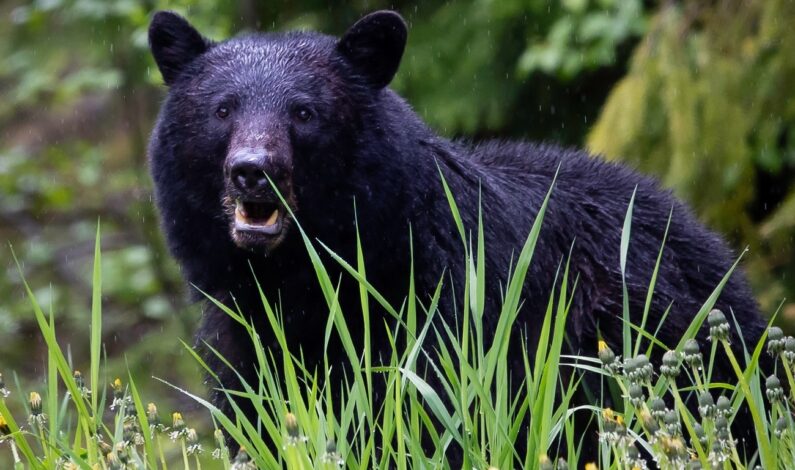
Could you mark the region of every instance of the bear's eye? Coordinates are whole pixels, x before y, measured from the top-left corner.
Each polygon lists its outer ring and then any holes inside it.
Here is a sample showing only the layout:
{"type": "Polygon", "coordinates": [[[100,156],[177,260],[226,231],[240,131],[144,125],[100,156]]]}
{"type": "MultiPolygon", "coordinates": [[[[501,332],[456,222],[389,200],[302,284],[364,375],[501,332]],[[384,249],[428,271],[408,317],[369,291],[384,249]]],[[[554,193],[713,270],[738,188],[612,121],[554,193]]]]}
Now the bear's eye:
{"type": "Polygon", "coordinates": [[[309,122],[312,118],[312,113],[308,108],[304,107],[297,107],[294,112],[295,118],[302,122],[309,122]]]}
{"type": "Polygon", "coordinates": [[[230,113],[229,108],[225,106],[222,106],[218,107],[215,113],[216,117],[220,119],[224,119],[228,117],[230,113]]]}

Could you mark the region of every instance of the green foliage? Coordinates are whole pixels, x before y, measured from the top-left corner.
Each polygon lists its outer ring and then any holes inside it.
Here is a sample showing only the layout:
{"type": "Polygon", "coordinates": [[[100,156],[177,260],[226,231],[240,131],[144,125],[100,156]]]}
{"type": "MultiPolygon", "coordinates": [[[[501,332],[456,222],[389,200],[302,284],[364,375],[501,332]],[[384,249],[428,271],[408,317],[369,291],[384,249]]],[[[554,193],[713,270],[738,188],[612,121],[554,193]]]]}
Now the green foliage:
{"type": "Polygon", "coordinates": [[[585,0],[563,0],[555,3],[546,2],[547,15],[554,19],[543,41],[535,41],[529,45],[519,60],[519,70],[526,73],[538,70],[570,79],[586,70],[612,64],[616,59],[616,49],[628,39],[641,34],[645,31],[645,18],[640,0],[602,0],[597,2],[585,0]],[[553,12],[551,5],[557,6],[557,11],[553,12]]]}
{"type": "MultiPolygon", "coordinates": [[[[90,331],[87,339],[91,353],[88,380],[72,363],[69,349],[63,349],[59,343],[53,312],[45,313],[26,280],[22,279],[29,305],[47,349],[46,379],[42,388],[40,383],[28,394],[24,394],[17,381],[17,398],[9,391],[0,374],[0,446],[10,448],[9,456],[0,455],[0,463],[4,468],[13,464],[14,469],[61,469],[94,468],[111,469],[134,468],[167,468],[164,444],[170,440],[177,443],[168,452],[170,461],[181,450],[185,470],[189,469],[193,460],[200,469],[201,446],[195,430],[186,426],[180,413],[175,413],[173,423],[170,427],[160,421],[154,403],[144,406],[138,389],[131,376],[128,387],[118,378],[109,384],[105,376],[101,378],[102,320],[102,261],[100,251],[100,231],[96,232],[92,278],[93,288],[90,331]],[[18,421],[13,418],[20,407],[27,416],[27,421],[18,421]],[[36,389],[46,391],[44,398],[36,389]]],[[[217,439],[219,458],[225,450],[224,442],[217,439]]],[[[14,256],[18,270],[23,270],[14,256]]]]}
{"type": "Polygon", "coordinates": [[[692,205],[712,225],[731,235],[737,243],[750,243],[754,254],[750,262],[755,283],[763,287],[765,306],[775,305],[782,295],[792,296],[793,243],[795,224],[795,108],[782,92],[795,86],[795,59],[791,53],[791,45],[795,43],[795,32],[790,26],[795,19],[795,6],[792,2],[773,0],[748,2],[735,1],[706,6],[699,2],[668,4],[654,17],[650,30],[633,55],[630,72],[614,89],[588,139],[590,149],[614,159],[623,159],[644,171],[661,176],[665,186],[674,188],[677,194],[692,205]]]}
{"type": "MultiPolygon", "coordinates": [[[[644,31],[645,15],[639,0],[576,0],[557,2],[542,0],[524,1],[474,1],[431,3],[417,5],[417,14],[409,16],[412,20],[407,54],[394,86],[413,102],[416,108],[433,126],[451,134],[463,134],[519,132],[523,135],[530,133],[540,138],[548,138],[550,132],[566,135],[558,125],[541,125],[546,134],[536,133],[530,124],[541,119],[531,116],[544,106],[559,107],[568,101],[564,87],[586,72],[615,64],[618,48],[644,31]],[[545,77],[554,77],[557,83],[546,83],[545,77]]],[[[567,124],[580,128],[573,118],[567,124]]]]}
{"type": "MultiPolygon", "coordinates": [[[[118,378],[109,385],[113,396],[106,397],[97,378],[100,364],[92,355],[90,384],[71,368],[56,338],[54,316],[45,314],[26,282],[27,297],[48,348],[47,396],[30,393],[27,424],[16,420],[4,382],[0,386],[0,452],[7,446],[15,468],[53,469],[60,468],[153,469],[181,464],[186,469],[211,465],[226,469],[281,468],[450,468],[446,453],[453,444],[463,449],[464,468],[576,468],[583,463],[579,451],[583,435],[574,418],[578,414],[592,415],[599,427],[599,465],[604,469],[647,468],[650,456],[662,469],[740,467],[787,468],[794,464],[795,432],[790,405],[795,399],[795,339],[772,327],[767,348],[787,377],[791,397],[775,375],[763,380],[757,367],[764,348],[765,337],[751,351],[741,342],[744,357],[738,358],[729,342],[740,328],[713,307],[734,266],[701,307],[677,345],[662,345],[651,333],[632,323],[621,350],[637,352],[618,357],[604,341],[598,343],[598,357],[565,355],[566,319],[576,282],[570,285],[568,267],[561,266],[557,283],[550,294],[536,352],[525,350],[523,378],[510,375],[508,353],[523,283],[543,221],[545,200],[509,279],[495,337],[484,338],[481,306],[485,283],[483,226],[479,221],[475,239],[465,236],[468,228],[461,226],[468,267],[461,301],[463,325],[448,325],[449,312],[439,312],[440,289],[425,303],[410,288],[399,310],[386,303],[367,281],[359,249],[356,267],[329,252],[361,286],[363,313],[374,300],[397,319],[390,328],[391,350],[378,365],[360,359],[369,353],[358,349],[344,318],[356,312],[341,312],[334,280],[328,274],[315,242],[302,233],[320,285],[327,297],[327,335],[336,334],[345,346],[349,373],[332,372],[328,356],[322,366],[305,364],[297,352],[288,350],[284,323],[277,308],[259,291],[266,318],[277,341],[275,350],[267,349],[244,316],[212,298],[208,299],[246,329],[256,352],[257,382],[242,382],[242,390],[222,390],[232,405],[233,415],[226,415],[199,395],[174,387],[206,408],[217,425],[212,452],[204,452],[196,430],[187,426],[181,413],[174,412],[170,424],[161,420],[153,403],[145,406],[133,377],[126,388],[118,378]],[[582,385],[581,373],[598,374],[620,391],[618,410],[600,407],[611,387],[597,389],[594,405],[573,406],[570,399],[582,385]],[[729,427],[743,406],[752,413],[759,452],[743,457],[729,427]],[[737,379],[723,384],[710,379],[715,360],[728,360],[737,379]],[[691,340],[706,320],[712,345],[709,361],[691,340]],[[232,458],[218,430],[222,429],[245,448],[232,458]],[[657,372],[647,357],[657,347],[667,351],[657,372]],[[375,407],[372,396],[374,380],[385,384],[383,402],[375,407]],[[251,402],[258,415],[246,416],[240,407],[244,401],[251,402]],[[527,430],[524,456],[516,451],[523,430],[527,430]],[[684,402],[698,397],[698,412],[684,402]],[[566,454],[552,461],[565,440],[566,454]],[[642,344],[649,344],[646,354],[637,353],[642,344]],[[109,405],[111,416],[101,411],[109,405]]],[[[94,288],[90,349],[98,352],[102,320],[100,303],[102,266],[97,232],[92,280],[94,288]]],[[[622,246],[629,242],[632,219],[632,203],[625,219],[622,246]]],[[[460,219],[453,194],[447,192],[453,218],[460,219]]],[[[213,378],[213,373],[190,347],[186,349],[213,378]]]]}

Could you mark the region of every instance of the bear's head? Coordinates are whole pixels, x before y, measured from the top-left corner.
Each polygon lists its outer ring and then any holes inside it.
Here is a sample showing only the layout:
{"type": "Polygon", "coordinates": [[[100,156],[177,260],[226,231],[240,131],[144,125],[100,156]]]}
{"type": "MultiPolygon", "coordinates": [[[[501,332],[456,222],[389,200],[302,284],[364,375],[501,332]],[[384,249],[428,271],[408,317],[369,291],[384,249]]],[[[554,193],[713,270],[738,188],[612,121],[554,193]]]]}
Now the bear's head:
{"type": "Polygon", "coordinates": [[[340,39],[311,32],[272,33],[247,35],[216,43],[205,38],[181,16],[171,12],[156,12],[149,28],[150,48],[169,91],[154,135],[151,156],[156,185],[159,173],[168,172],[169,192],[181,191],[181,210],[191,209],[213,223],[227,224],[231,239],[238,247],[271,253],[284,239],[293,223],[292,215],[307,205],[320,206],[345,187],[345,174],[353,163],[349,154],[367,117],[365,112],[389,84],[397,70],[405,45],[408,28],[397,12],[381,11],[369,14],[354,24],[340,39]]]}

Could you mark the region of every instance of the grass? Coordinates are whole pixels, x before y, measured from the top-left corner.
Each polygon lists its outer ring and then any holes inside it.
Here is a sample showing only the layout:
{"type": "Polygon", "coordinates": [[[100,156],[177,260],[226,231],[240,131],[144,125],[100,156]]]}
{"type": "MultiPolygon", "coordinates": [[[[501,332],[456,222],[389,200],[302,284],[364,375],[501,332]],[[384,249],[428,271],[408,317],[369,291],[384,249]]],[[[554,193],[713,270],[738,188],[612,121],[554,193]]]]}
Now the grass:
{"type": "MultiPolygon", "coordinates": [[[[208,300],[245,327],[256,353],[257,379],[238,390],[223,390],[235,413],[226,415],[203,398],[205,392],[174,388],[204,406],[214,426],[213,438],[201,440],[178,412],[162,420],[155,405],[142,399],[132,375],[104,385],[102,375],[101,255],[99,229],[95,251],[88,382],[73,366],[58,342],[53,311],[44,312],[29,286],[24,283],[31,307],[48,350],[47,369],[41,391],[9,393],[5,383],[0,383],[0,454],[5,453],[15,468],[47,469],[198,468],[449,468],[450,449],[460,449],[462,468],[576,468],[631,469],[657,465],[664,468],[789,468],[795,465],[795,429],[791,407],[795,402],[795,339],[772,327],[758,345],[742,345],[743,357],[736,356],[728,341],[741,341],[733,314],[712,309],[731,271],[706,300],[677,345],[662,345],[646,326],[658,268],[665,246],[661,246],[639,325],[632,323],[624,289],[622,344],[617,355],[604,341],[593,345],[593,357],[567,354],[565,324],[577,280],[572,278],[566,258],[558,265],[555,286],[546,300],[546,309],[536,351],[524,351],[522,377],[511,376],[508,358],[512,330],[522,303],[521,293],[543,221],[548,195],[512,268],[493,340],[484,336],[485,252],[482,218],[474,234],[464,228],[453,194],[444,186],[465,254],[467,270],[458,313],[440,312],[441,280],[431,299],[418,298],[412,271],[406,299],[400,306],[391,305],[368,283],[361,245],[357,239],[357,258],[349,263],[300,230],[329,309],[324,326],[326,346],[335,334],[344,346],[347,371],[331,371],[340,358],[326,356],[322,365],[304,363],[298,351],[288,351],[285,327],[278,307],[259,290],[263,310],[279,346],[276,351],[263,347],[259,335],[242,313],[207,296],[208,300]],[[343,312],[338,299],[338,286],[321,260],[326,252],[360,285],[360,312],[343,312]],[[384,326],[369,317],[375,304],[394,320],[388,330],[391,352],[378,360],[355,344],[368,344],[373,330],[384,326]],[[745,456],[728,427],[741,407],[751,410],[758,452],[745,456]],[[592,462],[582,461],[583,432],[580,417],[592,420],[599,428],[598,453],[592,462]],[[572,402],[586,372],[601,377],[602,387],[589,405],[572,402]],[[711,378],[715,361],[727,361],[736,375],[729,384],[711,378]],[[757,366],[762,353],[776,357],[776,375],[763,378],[757,366]],[[692,339],[706,320],[712,347],[705,354],[692,339]],[[360,338],[352,337],[345,318],[362,314],[365,326],[360,338]],[[233,456],[224,444],[222,430],[243,447],[233,456]],[[240,404],[250,401],[258,415],[244,416],[240,404]],[[665,352],[661,365],[649,362],[651,352],[665,352]],[[373,397],[379,383],[384,397],[373,397]],[[685,405],[697,399],[698,411],[685,405]],[[602,406],[614,402],[615,410],[602,406]]],[[[623,229],[620,264],[623,274],[630,240],[633,205],[630,201],[623,229]]],[[[186,344],[186,350],[214,377],[200,357],[186,344]]]]}

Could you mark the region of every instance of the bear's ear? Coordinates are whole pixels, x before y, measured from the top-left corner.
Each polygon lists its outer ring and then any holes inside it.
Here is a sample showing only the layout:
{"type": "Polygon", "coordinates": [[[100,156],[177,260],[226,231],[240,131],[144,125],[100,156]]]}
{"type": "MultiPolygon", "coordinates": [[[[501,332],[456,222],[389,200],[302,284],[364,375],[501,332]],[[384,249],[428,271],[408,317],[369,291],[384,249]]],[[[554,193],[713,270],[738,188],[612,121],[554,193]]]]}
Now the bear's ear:
{"type": "Polygon", "coordinates": [[[407,24],[397,12],[384,10],[371,13],[357,21],[343,36],[337,44],[337,48],[340,53],[353,67],[356,72],[371,86],[379,89],[388,85],[396,73],[405,47],[407,36],[407,24]]]}
{"type": "Polygon", "coordinates": [[[173,12],[167,11],[160,11],[155,14],[150,24],[148,36],[151,51],[166,84],[172,85],[186,65],[202,54],[211,47],[212,42],[205,38],[181,16],[173,12]]]}

